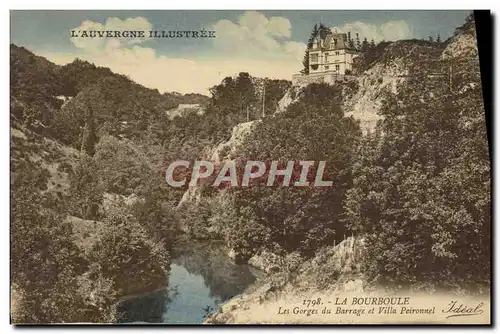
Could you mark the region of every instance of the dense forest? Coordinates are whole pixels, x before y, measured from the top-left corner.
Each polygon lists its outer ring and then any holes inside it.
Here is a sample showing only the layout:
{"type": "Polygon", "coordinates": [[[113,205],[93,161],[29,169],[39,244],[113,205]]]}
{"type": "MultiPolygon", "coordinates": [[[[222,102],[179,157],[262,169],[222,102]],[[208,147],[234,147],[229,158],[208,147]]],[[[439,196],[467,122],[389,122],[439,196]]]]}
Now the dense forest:
{"type": "MultiPolygon", "coordinates": [[[[292,88],[289,81],[255,77],[243,72],[210,88],[211,97],[193,94],[162,93],[136,84],[124,76],[81,60],[59,67],[19,46],[11,45],[11,268],[13,289],[17,302],[15,322],[114,322],[116,318],[116,297],[157,287],[168,278],[171,246],[181,237],[223,240],[241,263],[265,251],[285,257],[293,252],[303,262],[351,235],[364,240],[366,254],[359,267],[370,284],[419,290],[448,289],[482,291],[490,286],[490,163],[477,55],[453,56],[454,75],[449,85],[443,85],[442,77],[428,73],[445,73],[450,61],[441,56],[454,37],[445,42],[397,41],[387,53],[389,43],[371,47],[359,58],[364,69],[377,62],[389,63],[403,54],[408,61],[408,78],[396,91],[384,91],[383,117],[372,134],[362,135],[359,121],[343,112],[345,101],[342,84],[312,84],[304,87],[283,112],[275,112],[282,97],[292,88]],[[332,187],[267,187],[259,184],[245,188],[216,189],[206,185],[199,186],[200,197],[195,201],[180,201],[188,187],[171,189],[164,181],[166,167],[173,161],[206,158],[219,143],[229,140],[235,125],[252,122],[252,131],[231,155],[238,165],[250,160],[269,161],[325,160],[332,187]],[[165,112],[182,103],[200,104],[204,112],[191,111],[172,118],[165,112]],[[406,46],[423,42],[423,54],[408,54],[406,46]],[[132,279],[121,280],[123,274],[132,279]]],[[[454,34],[455,38],[476,33],[472,15],[454,34]]],[[[320,268],[324,273],[334,268],[320,268]]]]}
{"type": "MultiPolygon", "coordinates": [[[[446,48],[457,38],[475,36],[472,14],[452,37],[443,43],[413,40],[395,42],[389,52],[386,44],[381,44],[377,61],[387,65],[402,57],[406,63],[407,79],[395,91],[385,90],[380,114],[384,116],[373,133],[362,136],[357,121],[342,112],[342,85],[311,84],[300,91],[301,96],[288,106],[286,111],[257,124],[234,157],[242,166],[248,161],[326,160],[328,168],[327,173],[334,185],[327,188],[301,187],[268,187],[232,188],[214,197],[210,190],[205,200],[182,204],[180,212],[193,234],[220,236],[236,251],[238,261],[246,261],[263,250],[282,255],[296,253],[304,260],[352,235],[363,239],[367,251],[360,268],[367,281],[381,286],[429,290],[441,289],[486,291],[490,281],[490,163],[477,53],[456,54],[452,59],[446,58],[446,48]],[[443,75],[448,79],[450,63],[454,66],[453,78],[448,85],[443,85],[443,75]]],[[[375,60],[368,51],[359,61],[369,64],[375,60]]]]}
{"type": "Polygon", "coordinates": [[[73,322],[77,321],[106,322],[116,319],[115,301],[117,296],[155,288],[166,281],[170,265],[169,249],[179,236],[178,219],[175,208],[185,189],[170,189],[164,181],[164,167],[173,159],[194,159],[200,157],[205,149],[227,138],[236,124],[261,117],[262,85],[266,85],[265,96],[269,110],[275,110],[278,102],[290,85],[289,81],[255,78],[244,72],[211,88],[212,98],[197,94],[160,93],[136,84],[126,77],[78,59],[66,66],[57,66],[21,47],[11,45],[11,126],[14,132],[11,145],[11,163],[13,175],[11,187],[12,213],[12,279],[20,310],[16,315],[16,322],[73,322]],[[198,104],[206,111],[202,114],[191,111],[172,119],[167,112],[180,104],[198,104]],[[124,275],[138,278],[123,282],[120,278],[124,275]],[[127,205],[123,199],[131,199],[127,205]]]}

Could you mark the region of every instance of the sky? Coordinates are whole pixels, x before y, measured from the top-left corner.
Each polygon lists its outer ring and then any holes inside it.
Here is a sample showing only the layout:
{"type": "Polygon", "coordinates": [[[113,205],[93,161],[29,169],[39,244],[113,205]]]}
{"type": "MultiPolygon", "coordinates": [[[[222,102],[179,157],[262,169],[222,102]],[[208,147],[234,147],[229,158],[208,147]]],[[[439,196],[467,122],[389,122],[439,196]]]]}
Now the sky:
{"type": "Polygon", "coordinates": [[[198,93],[207,94],[210,87],[219,83],[223,78],[245,71],[254,76],[287,79],[301,70],[306,43],[314,24],[320,22],[345,32],[350,31],[353,36],[357,32],[362,38],[391,41],[403,39],[436,37],[439,33],[443,41],[451,35],[455,28],[463,24],[468,11],[384,11],[378,10],[364,11],[302,10],[266,11],[209,11],[46,11],[11,11],[11,43],[25,47],[36,54],[44,57],[57,64],[66,64],[78,58],[109,68],[115,72],[127,75],[135,81],[150,88],[155,88],[162,92],[198,93]],[[198,30],[215,31],[215,38],[145,38],[141,39],[107,38],[71,38],[71,30],[141,30],[145,31],[198,30]]]}

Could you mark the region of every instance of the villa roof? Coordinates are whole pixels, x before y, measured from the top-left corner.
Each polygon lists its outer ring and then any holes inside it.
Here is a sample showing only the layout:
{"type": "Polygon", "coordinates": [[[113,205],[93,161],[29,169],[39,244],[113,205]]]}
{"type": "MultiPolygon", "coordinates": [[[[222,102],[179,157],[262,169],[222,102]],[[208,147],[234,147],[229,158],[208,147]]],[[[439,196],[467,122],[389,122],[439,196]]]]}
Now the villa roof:
{"type": "Polygon", "coordinates": [[[336,34],[331,34],[327,35],[326,39],[324,44],[326,49],[333,49],[331,50],[338,49],[343,49],[348,48],[347,41],[347,35],[344,33],[340,33],[336,34]],[[336,43],[334,43],[334,40],[336,40],[336,43]]]}
{"type": "Polygon", "coordinates": [[[325,39],[321,41],[321,43],[322,47],[317,47],[313,46],[310,50],[321,50],[319,49],[327,50],[331,50],[350,49],[347,39],[347,34],[345,33],[331,33],[326,36],[325,39]],[[336,39],[336,44],[335,42],[336,39]]]}

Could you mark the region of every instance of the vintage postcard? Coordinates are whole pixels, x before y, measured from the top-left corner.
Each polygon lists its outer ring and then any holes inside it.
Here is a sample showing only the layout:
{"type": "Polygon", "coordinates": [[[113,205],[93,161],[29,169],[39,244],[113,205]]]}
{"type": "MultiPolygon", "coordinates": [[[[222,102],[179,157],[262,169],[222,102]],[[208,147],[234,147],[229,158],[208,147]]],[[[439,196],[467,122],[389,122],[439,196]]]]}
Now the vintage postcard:
{"type": "Polygon", "coordinates": [[[491,324],[491,172],[488,133],[490,122],[482,90],[490,86],[484,76],[492,53],[481,41],[491,14],[487,11],[376,11],[304,10],[76,11],[12,10],[10,16],[11,257],[10,316],[12,324],[194,324],[199,325],[254,324],[491,324]]]}

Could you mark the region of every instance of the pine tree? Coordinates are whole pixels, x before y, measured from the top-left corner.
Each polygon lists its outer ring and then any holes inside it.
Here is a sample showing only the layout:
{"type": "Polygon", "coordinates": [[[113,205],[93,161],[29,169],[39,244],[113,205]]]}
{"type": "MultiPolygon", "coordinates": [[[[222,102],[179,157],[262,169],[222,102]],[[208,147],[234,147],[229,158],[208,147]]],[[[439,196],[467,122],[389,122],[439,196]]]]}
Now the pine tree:
{"type": "Polygon", "coordinates": [[[319,24],[318,33],[318,37],[322,40],[324,40],[328,34],[331,34],[331,29],[327,27],[327,26],[322,23],[319,24]]]}
{"type": "Polygon", "coordinates": [[[308,50],[312,48],[315,38],[319,37],[323,39],[326,35],[331,33],[331,30],[327,26],[322,23],[318,23],[320,24],[315,24],[312,31],[309,39],[307,45],[307,49],[304,56],[303,62],[302,62],[304,67],[302,71],[300,72],[303,74],[309,74],[309,54],[308,50]]]}
{"type": "Polygon", "coordinates": [[[356,46],[357,50],[361,50],[361,43],[359,37],[359,33],[356,33],[356,46]]]}
{"type": "Polygon", "coordinates": [[[370,42],[370,48],[373,49],[377,46],[376,45],[373,38],[372,38],[370,42]]]}
{"type": "Polygon", "coordinates": [[[350,49],[354,49],[356,48],[355,45],[354,41],[351,36],[351,34],[349,31],[348,36],[348,45],[350,49]]]}
{"type": "Polygon", "coordinates": [[[441,42],[440,34],[438,33],[436,38],[436,42],[438,43],[442,43],[441,42]]]}
{"type": "Polygon", "coordinates": [[[327,35],[331,33],[330,27],[329,29],[325,24],[321,23],[320,22],[319,27],[318,36],[322,39],[326,38],[326,34],[327,35]]]}
{"type": "Polygon", "coordinates": [[[361,51],[364,52],[368,51],[369,47],[369,44],[366,37],[363,40],[361,47],[361,51]]]}
{"type": "Polygon", "coordinates": [[[429,36],[428,39],[428,41],[432,43],[434,41],[432,36],[429,36]]]}
{"type": "Polygon", "coordinates": [[[95,146],[97,142],[97,137],[95,131],[95,123],[93,110],[90,105],[86,112],[86,119],[81,146],[81,151],[86,153],[90,156],[93,156],[95,152],[95,146]]]}
{"type": "Polygon", "coordinates": [[[318,26],[318,24],[315,24],[308,40],[307,47],[304,57],[303,62],[302,62],[304,67],[301,73],[305,74],[309,74],[309,51],[307,51],[313,47],[314,40],[318,35],[319,31],[318,26]]]}

